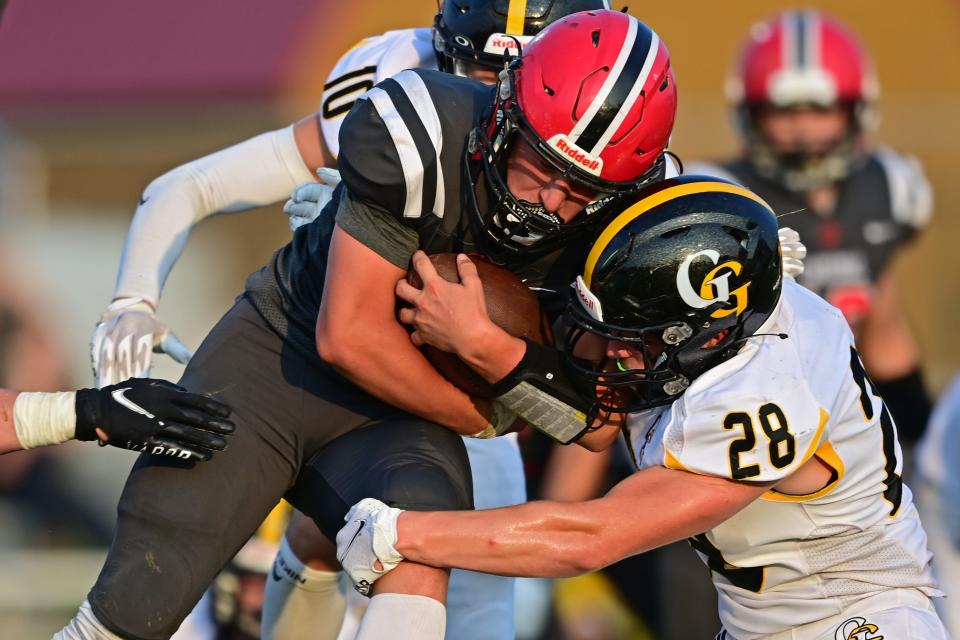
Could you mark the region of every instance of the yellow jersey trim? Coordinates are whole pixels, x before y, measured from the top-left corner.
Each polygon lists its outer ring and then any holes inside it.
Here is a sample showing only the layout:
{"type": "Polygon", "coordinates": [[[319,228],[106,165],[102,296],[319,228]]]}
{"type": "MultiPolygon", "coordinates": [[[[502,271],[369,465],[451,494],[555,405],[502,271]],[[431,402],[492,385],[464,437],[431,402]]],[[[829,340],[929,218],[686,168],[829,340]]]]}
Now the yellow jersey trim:
{"type": "Polygon", "coordinates": [[[671,451],[665,447],[664,449],[665,453],[664,459],[664,463],[667,468],[675,470],[679,470],[688,472],[695,473],[681,463],[671,451]]]}
{"type": "Polygon", "coordinates": [[[762,494],[761,499],[779,502],[805,502],[826,496],[836,488],[844,476],[846,466],[828,439],[817,450],[814,455],[831,468],[834,472],[834,478],[823,488],[813,493],[801,495],[795,495],[780,493],[772,490],[762,494]]]}
{"type": "Polygon", "coordinates": [[[829,419],[829,413],[821,407],[819,411],[820,415],[820,422],[814,437],[803,456],[800,462],[800,464],[804,463],[812,457],[817,452],[826,425],[829,419]]]}
{"type": "Polygon", "coordinates": [[[340,56],[342,57],[346,56],[346,55],[355,50],[368,43],[373,38],[365,37],[352,46],[345,52],[340,56]]]}

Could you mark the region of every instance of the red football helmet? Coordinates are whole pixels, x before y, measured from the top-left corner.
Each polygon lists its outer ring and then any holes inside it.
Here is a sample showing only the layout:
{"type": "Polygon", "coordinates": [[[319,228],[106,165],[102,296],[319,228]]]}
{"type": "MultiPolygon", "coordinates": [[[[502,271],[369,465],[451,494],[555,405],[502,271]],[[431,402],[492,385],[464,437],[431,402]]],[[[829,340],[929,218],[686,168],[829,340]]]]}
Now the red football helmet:
{"type": "Polygon", "coordinates": [[[868,55],[857,39],[844,25],[816,10],[785,12],[753,26],[727,85],[728,96],[736,107],[738,124],[746,141],[751,160],[762,174],[798,191],[843,178],[859,160],[857,140],[874,122],[873,106],[878,93],[878,87],[868,55]],[[758,133],[756,122],[759,112],[770,106],[782,108],[796,106],[831,107],[837,105],[850,108],[851,126],[846,136],[827,154],[776,154],[758,133]]]}
{"type": "Polygon", "coordinates": [[[501,76],[493,110],[472,133],[470,166],[474,212],[495,246],[512,251],[550,249],[597,221],[590,215],[611,194],[635,190],[663,175],[663,154],[672,131],[676,106],[676,88],[666,47],[652,29],[625,13],[608,10],[579,12],[556,21],[536,36],[501,76]],[[564,224],[559,217],[535,203],[520,202],[507,188],[502,163],[519,139],[526,143],[567,179],[585,185],[599,196],[573,223],[564,224]],[[477,204],[477,185],[482,174],[495,203],[487,214],[477,204]]]}

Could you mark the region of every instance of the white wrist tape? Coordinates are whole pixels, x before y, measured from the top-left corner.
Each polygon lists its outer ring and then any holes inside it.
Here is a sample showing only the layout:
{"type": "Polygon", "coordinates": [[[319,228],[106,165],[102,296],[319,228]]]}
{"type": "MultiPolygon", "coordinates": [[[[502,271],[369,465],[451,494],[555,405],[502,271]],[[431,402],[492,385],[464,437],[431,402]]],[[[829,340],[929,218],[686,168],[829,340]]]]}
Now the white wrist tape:
{"type": "Polygon", "coordinates": [[[13,417],[16,436],[25,450],[38,447],[58,444],[74,438],[76,429],[75,392],[22,392],[17,396],[13,406],[13,417]]]}
{"type": "Polygon", "coordinates": [[[302,160],[292,126],[263,134],[175,168],[151,182],[145,190],[130,227],[124,248],[114,297],[140,297],[155,303],[158,299],[166,278],[185,247],[190,231],[195,224],[212,214],[240,212],[286,200],[297,185],[317,179],[302,160]]]}

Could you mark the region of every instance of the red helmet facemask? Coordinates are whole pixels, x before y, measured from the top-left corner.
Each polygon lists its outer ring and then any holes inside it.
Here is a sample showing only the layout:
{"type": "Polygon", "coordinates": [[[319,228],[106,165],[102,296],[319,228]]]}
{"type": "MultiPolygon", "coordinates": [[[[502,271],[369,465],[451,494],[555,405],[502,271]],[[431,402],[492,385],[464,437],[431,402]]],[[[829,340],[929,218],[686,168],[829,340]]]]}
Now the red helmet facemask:
{"type": "Polygon", "coordinates": [[[676,106],[676,90],[667,50],[653,31],[627,14],[611,11],[586,11],[566,17],[546,28],[501,75],[492,111],[472,133],[467,160],[473,189],[470,195],[475,221],[482,226],[488,252],[508,254],[549,250],[603,222],[592,215],[614,194],[634,191],[663,176],[665,151],[672,129],[676,106]],[[506,160],[517,144],[528,144],[545,166],[569,183],[594,194],[596,199],[568,224],[540,204],[522,201],[507,189],[506,160]],[[481,175],[493,206],[480,206],[478,190],[481,175]]]}
{"type": "Polygon", "coordinates": [[[816,11],[789,11],[753,26],[727,87],[728,95],[737,110],[737,123],[746,142],[749,157],[758,172],[794,191],[804,191],[845,177],[859,164],[862,133],[870,128],[876,119],[872,108],[879,90],[867,54],[853,34],[842,24],[816,11]],[[801,107],[821,108],[842,107],[849,111],[851,125],[828,151],[782,153],[775,150],[758,130],[758,118],[765,109],[801,107]]]}

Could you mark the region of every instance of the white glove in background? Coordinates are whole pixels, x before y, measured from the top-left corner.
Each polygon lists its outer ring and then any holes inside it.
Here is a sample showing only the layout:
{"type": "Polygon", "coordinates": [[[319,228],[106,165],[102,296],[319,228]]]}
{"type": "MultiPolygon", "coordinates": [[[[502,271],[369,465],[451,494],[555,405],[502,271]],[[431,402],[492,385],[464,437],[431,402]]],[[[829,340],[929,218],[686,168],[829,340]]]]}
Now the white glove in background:
{"type": "Polygon", "coordinates": [[[322,210],[331,199],[334,190],[341,180],[339,172],[335,169],[319,168],[316,173],[322,182],[310,182],[297,186],[285,204],[283,210],[289,217],[289,225],[292,231],[316,219],[322,210]]]}
{"type": "Polygon", "coordinates": [[[91,359],[96,386],[100,388],[114,384],[132,377],[146,377],[149,372],[152,351],[166,353],[179,363],[186,364],[193,355],[190,349],[184,345],[168,327],[159,321],[150,305],[141,298],[121,298],[110,304],[101,316],[91,339],[91,359]]]}
{"type": "Polygon", "coordinates": [[[397,566],[404,559],[394,546],[397,541],[397,520],[403,510],[390,507],[378,500],[371,498],[365,498],[352,507],[345,517],[346,525],[337,533],[337,558],[353,582],[357,591],[366,595],[376,580],[397,566]],[[377,561],[381,563],[381,568],[377,568],[377,561]]]}
{"type": "Polygon", "coordinates": [[[782,254],[782,267],[784,276],[790,277],[795,279],[804,272],[804,265],[803,260],[808,252],[805,246],[801,241],[799,234],[794,230],[788,227],[781,227],[778,232],[782,254]]]}

